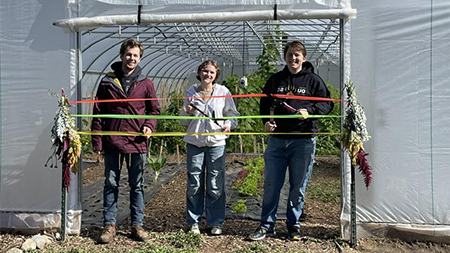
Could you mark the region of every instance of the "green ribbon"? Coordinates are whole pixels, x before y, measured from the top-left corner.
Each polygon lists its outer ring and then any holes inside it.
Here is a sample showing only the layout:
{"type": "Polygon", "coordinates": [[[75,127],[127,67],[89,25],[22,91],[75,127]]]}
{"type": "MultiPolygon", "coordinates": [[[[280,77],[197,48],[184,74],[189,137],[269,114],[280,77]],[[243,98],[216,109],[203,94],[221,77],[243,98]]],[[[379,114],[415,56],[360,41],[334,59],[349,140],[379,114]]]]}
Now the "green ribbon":
{"type": "Polygon", "coordinates": [[[245,119],[260,118],[258,119],[267,118],[341,118],[345,116],[339,115],[280,115],[265,115],[243,116],[229,116],[217,118],[200,116],[184,116],[162,115],[135,115],[113,114],[90,115],[76,114],[70,114],[74,117],[97,118],[109,118],[132,119],[173,119],[171,120],[187,119],[192,120],[197,119],[201,120],[208,119],[216,120],[239,119],[245,119]]]}

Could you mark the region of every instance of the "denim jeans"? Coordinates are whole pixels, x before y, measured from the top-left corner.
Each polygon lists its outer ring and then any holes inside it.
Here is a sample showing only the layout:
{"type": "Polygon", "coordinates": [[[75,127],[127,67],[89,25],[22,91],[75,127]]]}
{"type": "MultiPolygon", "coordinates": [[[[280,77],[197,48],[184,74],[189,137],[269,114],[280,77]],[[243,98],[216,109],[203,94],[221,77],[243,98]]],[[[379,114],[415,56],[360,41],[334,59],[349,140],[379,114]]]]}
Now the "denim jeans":
{"type": "Polygon", "coordinates": [[[306,185],[307,181],[311,174],[314,160],[316,142],[316,138],[298,139],[292,139],[282,138],[270,135],[267,148],[264,154],[265,168],[264,192],[263,196],[261,220],[261,226],[265,229],[271,231],[275,229],[275,225],[277,218],[277,210],[280,197],[280,192],[284,183],[287,167],[289,170],[289,181],[290,185],[286,213],[287,220],[286,221],[287,225],[300,228],[299,218],[303,209],[306,185]]]}
{"type": "Polygon", "coordinates": [[[206,223],[211,226],[222,225],[225,218],[226,192],[225,179],[225,163],[226,151],[225,146],[207,147],[198,147],[191,144],[187,144],[187,182],[186,201],[187,205],[186,218],[188,225],[199,223],[205,208],[206,223]],[[205,173],[206,175],[206,196],[205,193],[205,173]]]}
{"type": "Polygon", "coordinates": [[[121,154],[118,152],[110,152],[105,154],[105,179],[103,196],[104,200],[103,204],[104,210],[103,212],[104,224],[116,224],[116,216],[118,208],[118,201],[119,185],[121,169],[124,159],[128,172],[128,184],[130,188],[130,196],[129,194],[130,201],[131,223],[133,225],[142,225],[144,214],[144,170],[146,162],[146,154],[144,153],[121,154]]]}

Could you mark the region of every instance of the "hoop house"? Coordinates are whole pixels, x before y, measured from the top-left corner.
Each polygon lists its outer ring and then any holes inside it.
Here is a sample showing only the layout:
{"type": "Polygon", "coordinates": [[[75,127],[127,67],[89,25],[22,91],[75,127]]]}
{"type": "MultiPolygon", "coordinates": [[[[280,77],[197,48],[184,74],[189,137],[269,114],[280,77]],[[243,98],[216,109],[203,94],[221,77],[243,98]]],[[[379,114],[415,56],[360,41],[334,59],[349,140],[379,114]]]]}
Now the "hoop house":
{"type": "MultiPolygon", "coordinates": [[[[142,42],[146,50],[140,65],[144,71],[155,83],[158,95],[162,97],[172,91],[183,91],[194,81],[196,68],[205,58],[219,62],[224,77],[231,74],[244,75],[257,69],[256,60],[266,46],[274,46],[281,50],[284,42],[296,39],[305,43],[309,58],[323,78],[342,90],[343,85],[351,79],[356,85],[360,101],[365,107],[372,140],[365,145],[374,174],[372,186],[367,190],[360,175],[356,179],[356,222],[359,236],[383,235],[412,237],[426,235],[434,241],[450,237],[450,200],[445,190],[450,174],[449,117],[443,117],[450,108],[450,91],[447,79],[449,53],[447,41],[450,37],[446,24],[450,23],[449,4],[444,0],[425,1],[413,0],[406,6],[401,0],[376,2],[364,0],[351,4],[349,0],[220,0],[209,3],[199,0],[108,0],[86,1],[76,0],[60,1],[21,0],[17,1],[3,1],[0,5],[0,14],[5,25],[0,27],[1,146],[0,229],[31,230],[60,227],[61,208],[60,203],[60,169],[44,167],[50,148],[49,138],[52,119],[56,110],[55,99],[48,96],[48,90],[59,91],[62,86],[74,101],[91,97],[100,79],[118,59],[119,46],[126,39],[133,38],[142,42]]],[[[67,203],[67,232],[76,234],[80,233],[82,214],[81,201],[82,197],[81,174],[73,175],[67,203]]],[[[343,238],[349,239],[352,232],[350,224],[350,167],[347,155],[342,154],[342,202],[341,225],[343,238]]],[[[74,113],[84,113],[89,109],[79,105],[72,108],[74,113]]],[[[276,65],[281,68],[283,64],[281,55],[276,65]]]]}

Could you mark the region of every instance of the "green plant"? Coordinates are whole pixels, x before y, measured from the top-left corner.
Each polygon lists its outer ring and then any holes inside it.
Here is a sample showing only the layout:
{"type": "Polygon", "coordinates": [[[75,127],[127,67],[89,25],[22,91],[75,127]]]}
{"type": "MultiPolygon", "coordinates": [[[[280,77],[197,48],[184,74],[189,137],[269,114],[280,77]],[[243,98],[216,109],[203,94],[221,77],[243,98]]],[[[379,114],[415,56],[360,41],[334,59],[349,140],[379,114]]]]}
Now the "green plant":
{"type": "MultiPolygon", "coordinates": [[[[159,154],[161,147],[161,143],[164,143],[163,152],[168,154],[172,154],[176,153],[176,149],[178,144],[180,154],[186,152],[186,146],[183,141],[183,137],[179,136],[170,136],[168,137],[151,137],[151,143],[150,152],[154,154],[159,154]]],[[[181,91],[177,90],[170,93],[169,95],[170,101],[167,107],[162,108],[160,115],[167,115],[178,116],[183,105],[184,101],[178,98],[184,97],[181,91]]],[[[157,121],[156,132],[186,132],[187,129],[186,126],[181,125],[179,121],[171,119],[161,119],[157,121]]]]}
{"type": "Polygon", "coordinates": [[[188,249],[182,248],[174,248],[170,246],[162,245],[148,244],[144,244],[140,249],[136,250],[130,250],[125,252],[142,253],[194,253],[199,252],[194,248],[186,248],[188,249]]]}
{"type": "MultiPolygon", "coordinates": [[[[340,135],[332,135],[322,134],[317,136],[316,147],[316,153],[319,155],[338,155],[340,151],[340,135]]],[[[319,120],[319,133],[336,133],[340,132],[340,124],[341,118],[334,117],[332,118],[323,118],[319,120]]],[[[340,99],[340,95],[339,90],[335,88],[328,82],[326,84],[331,94],[331,98],[336,99],[340,99]]],[[[334,106],[333,110],[328,115],[341,116],[340,103],[334,101],[334,106]]]]}
{"type": "Polygon", "coordinates": [[[232,211],[238,213],[246,213],[247,211],[246,200],[242,199],[239,199],[238,201],[234,203],[232,207],[232,211]]]}
{"type": "MultiPolygon", "coordinates": [[[[82,135],[81,134],[80,139],[82,146],[82,152],[86,154],[89,153],[93,153],[93,149],[92,145],[91,136],[89,135],[82,135]]],[[[85,119],[82,120],[83,128],[84,129],[88,129],[89,127],[89,122],[85,119]]]]}
{"type": "Polygon", "coordinates": [[[177,248],[194,248],[200,246],[202,242],[202,238],[200,234],[189,233],[185,233],[184,231],[180,229],[180,230],[174,233],[169,234],[165,240],[166,241],[168,242],[173,246],[177,248]]]}
{"type": "Polygon", "coordinates": [[[307,189],[307,196],[311,199],[315,199],[319,200],[323,202],[339,202],[340,200],[340,183],[341,182],[337,181],[336,182],[322,183],[312,183],[308,184],[307,189]]]}
{"type": "Polygon", "coordinates": [[[264,253],[269,251],[268,247],[260,243],[254,243],[242,249],[236,250],[231,252],[236,253],[264,253]]]}
{"type": "Polygon", "coordinates": [[[155,176],[153,180],[155,182],[156,182],[160,173],[161,169],[165,164],[167,160],[167,158],[163,157],[158,158],[156,157],[147,157],[147,165],[151,167],[155,172],[155,176]]]}
{"type": "Polygon", "coordinates": [[[249,171],[246,177],[239,180],[235,182],[232,188],[237,189],[240,196],[254,196],[258,194],[258,186],[262,179],[262,173],[264,169],[264,160],[260,157],[253,159],[249,160],[247,165],[243,169],[249,171]]]}
{"type": "MultiPolygon", "coordinates": [[[[273,74],[277,70],[273,64],[271,64],[276,57],[278,51],[274,50],[264,50],[262,55],[258,57],[259,68],[255,73],[247,75],[248,83],[247,87],[243,87],[239,85],[239,77],[236,75],[229,76],[225,78],[225,82],[232,93],[237,94],[258,94],[262,93],[262,88],[265,84],[269,76],[273,74]]],[[[259,115],[259,98],[253,97],[236,100],[237,109],[241,115],[259,115]]],[[[237,148],[240,144],[241,140],[244,150],[242,151],[248,153],[252,152],[256,153],[253,136],[248,136],[247,135],[234,138],[230,138],[227,150],[233,152],[237,152],[237,148]]],[[[256,119],[240,119],[236,132],[263,132],[264,128],[261,119],[256,119]]],[[[256,136],[256,143],[261,143],[263,136],[256,136]]]]}

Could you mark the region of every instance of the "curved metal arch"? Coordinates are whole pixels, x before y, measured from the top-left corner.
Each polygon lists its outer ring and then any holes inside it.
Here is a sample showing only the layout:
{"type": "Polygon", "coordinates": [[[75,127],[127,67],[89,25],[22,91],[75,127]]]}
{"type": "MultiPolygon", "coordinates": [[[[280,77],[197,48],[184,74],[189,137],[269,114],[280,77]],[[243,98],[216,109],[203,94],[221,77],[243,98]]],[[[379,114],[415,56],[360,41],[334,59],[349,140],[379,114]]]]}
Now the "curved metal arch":
{"type": "MultiPolygon", "coordinates": [[[[178,58],[177,56],[169,54],[167,59],[164,59],[169,63],[173,60],[177,60],[178,58]]],[[[163,68],[160,68],[156,71],[155,76],[159,76],[160,71],[161,72],[163,68]]],[[[162,81],[164,77],[164,75],[160,75],[161,76],[160,79],[160,84],[162,84],[162,81]]],[[[159,88],[159,85],[158,86],[159,88]]]]}
{"type": "MultiPolygon", "coordinates": [[[[185,73],[191,73],[194,68],[194,71],[196,67],[194,67],[199,65],[199,63],[197,62],[193,61],[188,63],[184,69],[180,71],[180,77],[185,76],[184,81],[185,84],[187,84],[189,75],[185,73]]],[[[179,78],[180,80],[182,79],[180,78],[179,78]]]]}
{"type": "Polygon", "coordinates": [[[175,89],[177,89],[181,80],[186,80],[188,76],[189,75],[184,75],[185,77],[184,79],[182,78],[184,73],[185,73],[190,70],[192,65],[194,65],[194,63],[198,64],[198,61],[194,60],[191,59],[191,60],[187,62],[181,66],[179,67],[181,68],[177,75],[173,77],[174,80],[178,80],[176,86],[175,84],[175,89]],[[186,70],[188,71],[185,71],[186,70]]]}
{"type": "MultiPolygon", "coordinates": [[[[100,72],[98,77],[95,83],[93,90],[95,90],[99,82],[101,77],[104,76],[101,74],[105,72],[104,71],[111,65],[111,63],[115,60],[116,56],[112,58],[105,66],[100,72]]],[[[146,55],[140,60],[144,59],[150,55],[152,54],[148,54],[146,55]]],[[[144,49],[150,48],[150,46],[145,48],[144,49]]],[[[83,77],[84,79],[84,76],[83,77]]]]}
{"type": "MultiPolygon", "coordinates": [[[[106,39],[110,38],[114,35],[118,33],[116,32],[111,32],[111,34],[109,34],[93,42],[87,46],[82,49],[82,53],[86,52],[88,50],[93,46],[98,43],[106,39]]],[[[127,29],[131,27],[126,27],[122,30],[126,30],[127,29]]]]}
{"type": "MultiPolygon", "coordinates": [[[[163,85],[164,83],[164,79],[166,77],[166,82],[165,84],[167,85],[169,82],[169,78],[171,78],[170,76],[168,77],[167,78],[166,75],[174,66],[178,68],[179,68],[180,64],[178,64],[179,62],[177,64],[173,64],[172,66],[168,68],[160,75],[161,77],[159,81],[160,85],[163,85]]],[[[172,81],[171,83],[168,87],[166,86],[163,86],[161,92],[160,91],[160,96],[166,97],[170,96],[168,95],[173,91],[172,88],[172,81]],[[165,87],[166,87],[167,87],[167,93],[168,92],[167,94],[163,93],[165,91],[165,87]]],[[[190,62],[190,59],[186,58],[184,60],[188,62],[190,62]]],[[[157,76],[162,69],[162,68],[156,73],[157,76]]],[[[163,101],[168,104],[171,102],[167,101],[163,101]]]]}
{"type": "MultiPolygon", "coordinates": [[[[87,72],[98,59],[104,54],[108,51],[110,50],[117,45],[122,43],[128,39],[134,37],[135,37],[147,32],[149,30],[153,28],[154,27],[150,27],[146,29],[145,29],[142,31],[138,31],[131,36],[127,37],[126,39],[120,40],[105,50],[103,50],[103,52],[96,57],[94,59],[85,70],[87,72]]],[[[142,41],[140,42],[145,42],[149,40],[151,38],[148,38],[142,41]]],[[[98,83],[99,80],[101,76],[101,74],[100,73],[99,77],[96,82],[98,83]]],[[[110,62],[109,60],[108,67],[109,65],[114,60],[111,60],[110,62]]],[[[107,68],[105,68],[100,72],[102,73],[107,68]]],[[[150,46],[146,47],[144,48],[146,49],[152,47],[150,46]]],[[[82,77],[83,79],[84,75],[84,73],[82,77]]],[[[124,29],[128,28],[130,27],[127,27],[124,29]]],[[[154,35],[157,36],[158,34],[154,35]]]]}
{"type": "MultiPolygon", "coordinates": [[[[177,62],[177,64],[173,64],[171,67],[167,68],[167,69],[162,75],[163,77],[166,76],[169,71],[173,72],[174,67],[177,68],[179,68],[180,65],[184,64],[185,61],[186,63],[191,61],[192,60],[188,58],[184,58],[184,59],[177,62]]],[[[166,78],[166,82],[168,83],[171,77],[173,79],[175,78],[171,76],[167,76],[166,78]]],[[[173,82],[171,82],[169,88],[169,92],[172,91],[173,82]]]]}
{"type": "MultiPolygon", "coordinates": [[[[132,37],[127,37],[126,39],[120,40],[118,41],[120,42],[113,43],[113,45],[109,47],[98,55],[92,61],[88,66],[85,71],[88,71],[96,61],[108,51],[115,47],[116,46],[122,43],[132,37]]],[[[138,32],[135,34],[136,36],[141,34],[145,32],[146,31],[141,31],[143,32],[138,32]]],[[[84,73],[82,76],[83,79],[84,75],[84,73]]],[[[99,42],[98,40],[97,44],[99,42]]],[[[108,62],[111,63],[111,62],[112,61],[108,62]]],[[[98,80],[97,81],[98,83],[98,80]]]]}
{"type": "MultiPolygon", "coordinates": [[[[158,64],[153,64],[153,66],[147,71],[146,76],[149,76],[153,81],[154,79],[155,86],[155,90],[158,90],[159,88],[159,83],[158,81],[158,85],[155,80],[157,78],[157,74],[153,75],[150,75],[150,72],[156,67],[160,65],[158,64]]],[[[162,61],[158,60],[160,58],[165,56],[165,52],[157,51],[155,51],[159,53],[159,55],[154,58],[146,64],[146,66],[151,63],[160,62],[162,61]]]]}
{"type": "MultiPolygon", "coordinates": [[[[153,64],[153,61],[154,63],[157,57],[158,58],[167,54],[163,51],[155,51],[159,53],[159,55],[155,58],[150,61],[150,62],[145,65],[148,65],[151,61],[153,64]]],[[[146,76],[150,76],[150,72],[156,67],[158,66],[158,64],[154,64],[147,72],[146,76]]],[[[157,76],[156,74],[153,76],[157,76]]]]}
{"type": "MultiPolygon", "coordinates": [[[[102,76],[102,74],[106,69],[114,60],[116,56],[110,60],[103,70],[100,72],[99,76],[96,81],[94,86],[94,90],[95,90],[102,76]]],[[[124,42],[126,40],[122,40],[110,47],[105,51],[103,51],[101,55],[103,55],[105,52],[110,50],[115,46],[119,44],[124,42]]],[[[85,71],[88,71],[89,69],[93,64],[100,56],[99,56],[95,58],[95,59],[89,66],[85,71]]],[[[136,36],[141,34],[145,32],[143,31],[142,32],[138,32],[135,34],[136,36]]],[[[151,38],[148,38],[146,39],[140,42],[145,42],[149,40],[151,38]]],[[[150,55],[148,54],[147,54],[140,60],[144,59],[150,55]]],[[[144,46],[144,50],[152,47],[150,46],[152,45],[145,47],[144,46]]],[[[146,31],[152,28],[149,28],[145,30],[146,31]]],[[[84,75],[83,74],[82,79],[84,78],[84,75]]],[[[127,38],[131,38],[131,35],[130,37],[127,38]]],[[[135,37],[134,35],[133,37],[135,37]]]]}
{"type": "MultiPolygon", "coordinates": [[[[221,41],[222,44],[220,45],[216,42],[213,43],[214,45],[208,42],[210,39],[203,36],[198,36],[196,33],[201,32],[209,34],[214,37],[218,37],[214,34],[218,31],[215,31],[206,29],[204,25],[200,26],[196,26],[198,30],[201,28],[205,29],[206,31],[195,31],[191,32],[195,35],[195,37],[190,38],[189,42],[184,38],[180,36],[176,35],[166,35],[164,32],[163,36],[168,40],[170,38],[181,39],[184,41],[188,48],[194,47],[195,48],[207,55],[215,55],[218,57],[222,57],[227,60],[227,57],[221,55],[217,55],[215,52],[219,47],[223,47],[226,41],[221,41]],[[206,51],[197,44],[201,41],[207,46],[208,50],[206,51]],[[197,45],[198,46],[193,46],[189,45],[189,43],[197,45]],[[214,46],[218,48],[215,49],[214,46]]],[[[227,55],[232,59],[237,57],[230,51],[227,55]]],[[[176,43],[178,43],[176,41],[170,42],[166,45],[168,47],[176,43]]],[[[236,52],[239,52],[233,45],[229,45],[227,48],[233,47],[236,52]]],[[[221,26],[220,25],[216,25],[211,28],[214,29],[221,26]]],[[[219,30],[219,32],[223,32],[225,30],[219,30]]],[[[155,28],[159,30],[161,29],[155,28]]],[[[178,28],[177,26],[174,27],[178,28]]],[[[195,27],[190,26],[193,28],[195,27]]],[[[174,33],[176,32],[171,32],[174,33]]]]}

